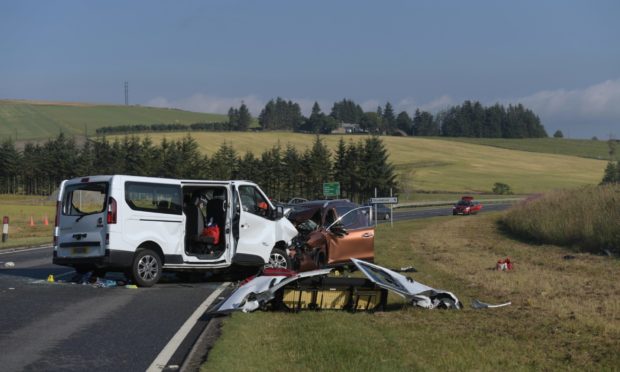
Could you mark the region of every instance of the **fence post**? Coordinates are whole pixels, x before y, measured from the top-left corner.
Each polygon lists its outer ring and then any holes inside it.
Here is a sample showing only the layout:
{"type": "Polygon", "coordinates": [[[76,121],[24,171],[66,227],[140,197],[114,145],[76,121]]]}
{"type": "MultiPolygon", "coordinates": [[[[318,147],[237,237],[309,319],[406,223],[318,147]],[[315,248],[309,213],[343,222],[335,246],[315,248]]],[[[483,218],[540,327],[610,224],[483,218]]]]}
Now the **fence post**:
{"type": "Polygon", "coordinates": [[[2,238],[2,242],[6,242],[8,239],[8,233],[9,221],[9,217],[4,215],[3,220],[2,238]]]}

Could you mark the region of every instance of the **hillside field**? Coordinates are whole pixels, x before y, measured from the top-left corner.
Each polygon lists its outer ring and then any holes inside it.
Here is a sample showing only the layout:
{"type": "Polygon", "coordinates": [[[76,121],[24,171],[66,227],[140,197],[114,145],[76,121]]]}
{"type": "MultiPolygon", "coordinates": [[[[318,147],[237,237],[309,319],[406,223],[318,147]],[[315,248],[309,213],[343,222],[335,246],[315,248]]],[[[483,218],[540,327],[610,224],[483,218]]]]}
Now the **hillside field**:
{"type": "Polygon", "coordinates": [[[495,138],[461,138],[439,137],[436,139],[443,139],[451,141],[464,142],[474,144],[484,145],[514,150],[565,155],[577,156],[602,160],[607,160],[609,157],[609,150],[607,141],[603,140],[570,139],[562,138],[537,138],[517,139],[495,138]]]}
{"type": "Polygon", "coordinates": [[[10,137],[19,140],[31,140],[52,138],[57,136],[61,131],[68,135],[94,135],[96,129],[105,126],[168,123],[190,124],[200,122],[216,122],[227,121],[227,115],[199,113],[173,109],[134,106],[73,103],[36,102],[32,101],[0,100],[0,139],[10,137]]]}
{"type": "MultiPolygon", "coordinates": [[[[488,146],[436,139],[384,136],[382,139],[390,154],[390,158],[401,178],[403,189],[422,191],[475,192],[490,192],[495,182],[502,182],[510,185],[515,193],[522,194],[540,192],[561,188],[572,188],[600,182],[606,165],[605,161],[571,156],[511,150],[488,146]]],[[[314,135],[285,132],[252,133],[229,132],[194,132],[190,134],[199,142],[200,150],[211,157],[225,140],[232,145],[240,156],[249,151],[257,155],[279,143],[283,149],[289,144],[295,147],[302,152],[311,146],[314,140],[314,135]]],[[[362,140],[366,137],[359,135],[329,135],[321,137],[327,146],[334,150],[340,138],[344,138],[346,142],[362,140]]],[[[158,144],[164,137],[170,140],[180,139],[188,133],[156,133],[148,135],[158,144]]]]}

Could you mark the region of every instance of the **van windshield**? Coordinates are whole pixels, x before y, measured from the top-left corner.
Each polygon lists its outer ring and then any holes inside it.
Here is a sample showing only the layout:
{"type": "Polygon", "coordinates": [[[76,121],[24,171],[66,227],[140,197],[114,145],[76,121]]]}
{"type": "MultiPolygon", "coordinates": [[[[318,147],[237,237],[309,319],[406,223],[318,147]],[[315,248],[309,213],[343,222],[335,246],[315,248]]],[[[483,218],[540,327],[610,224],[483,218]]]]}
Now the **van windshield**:
{"type": "Polygon", "coordinates": [[[76,216],[81,216],[89,214],[101,213],[105,210],[108,190],[108,182],[99,182],[97,183],[85,183],[70,185],[65,188],[63,200],[62,211],[63,215],[76,216]]]}

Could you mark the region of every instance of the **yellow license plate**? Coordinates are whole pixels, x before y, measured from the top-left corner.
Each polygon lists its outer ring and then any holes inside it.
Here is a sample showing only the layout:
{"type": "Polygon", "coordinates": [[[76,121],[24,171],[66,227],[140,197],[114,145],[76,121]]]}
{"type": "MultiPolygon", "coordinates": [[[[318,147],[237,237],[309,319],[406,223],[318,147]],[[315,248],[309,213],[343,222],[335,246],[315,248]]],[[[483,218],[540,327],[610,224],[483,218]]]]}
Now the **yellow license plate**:
{"type": "Polygon", "coordinates": [[[72,253],[75,254],[84,254],[88,253],[88,247],[73,247],[72,249],[72,253]]]}

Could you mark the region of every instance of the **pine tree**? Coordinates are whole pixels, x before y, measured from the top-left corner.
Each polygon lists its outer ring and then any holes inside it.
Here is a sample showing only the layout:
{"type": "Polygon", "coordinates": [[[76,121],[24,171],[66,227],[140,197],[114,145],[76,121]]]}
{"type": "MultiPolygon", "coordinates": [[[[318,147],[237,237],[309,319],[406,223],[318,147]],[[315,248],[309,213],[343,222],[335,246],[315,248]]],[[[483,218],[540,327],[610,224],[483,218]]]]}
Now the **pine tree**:
{"type": "Polygon", "coordinates": [[[346,123],[359,124],[361,120],[364,113],[361,107],[357,104],[351,100],[343,99],[342,101],[336,102],[333,104],[330,116],[334,118],[337,123],[346,123]]]}
{"type": "Polygon", "coordinates": [[[314,199],[322,197],[322,187],[323,183],[330,181],[331,176],[330,172],[331,168],[330,152],[326,145],[322,141],[321,137],[317,135],[311,148],[304,153],[304,160],[306,172],[305,187],[308,196],[314,199]]]}
{"type": "Polygon", "coordinates": [[[223,142],[216,153],[214,154],[210,160],[211,177],[220,180],[226,180],[235,179],[237,174],[238,157],[236,152],[232,145],[225,142],[223,142]]]}
{"type": "Polygon", "coordinates": [[[12,139],[10,138],[4,140],[0,146],[0,193],[17,193],[17,177],[19,173],[20,157],[19,152],[18,152],[12,139]]]}
{"type": "Polygon", "coordinates": [[[341,137],[338,142],[337,147],[334,154],[334,160],[332,172],[334,181],[340,182],[341,188],[341,193],[342,197],[350,197],[346,191],[345,186],[347,183],[346,176],[347,172],[346,165],[346,145],[343,138],[341,137]]]}
{"type": "Polygon", "coordinates": [[[230,130],[238,130],[240,123],[240,115],[239,110],[232,107],[231,106],[228,112],[228,126],[230,130]]]}
{"type": "Polygon", "coordinates": [[[384,195],[388,195],[391,188],[396,188],[396,177],[393,166],[389,161],[389,156],[387,150],[379,137],[374,136],[365,140],[361,164],[360,191],[362,199],[365,200],[375,194],[373,189],[377,188],[378,193],[384,195]]]}
{"type": "Polygon", "coordinates": [[[283,175],[284,182],[283,189],[283,196],[285,200],[289,200],[294,197],[300,197],[304,195],[304,182],[305,174],[302,162],[302,157],[293,145],[288,144],[283,156],[283,164],[284,168],[283,175]]]}
{"type": "Polygon", "coordinates": [[[413,134],[413,123],[411,118],[406,111],[401,111],[398,115],[396,119],[396,127],[400,130],[409,135],[413,134]]]}
{"type": "Polygon", "coordinates": [[[242,131],[246,131],[249,129],[252,119],[251,113],[250,113],[248,108],[242,100],[242,103],[238,110],[238,121],[237,130],[242,131]]]}
{"type": "Polygon", "coordinates": [[[387,134],[392,134],[394,130],[395,126],[395,116],[393,108],[390,102],[387,102],[383,111],[383,116],[382,116],[384,127],[384,132],[387,134]]]}
{"type": "Polygon", "coordinates": [[[620,183],[620,170],[619,166],[617,162],[609,161],[605,169],[603,178],[601,182],[601,184],[613,184],[620,183]]]}

